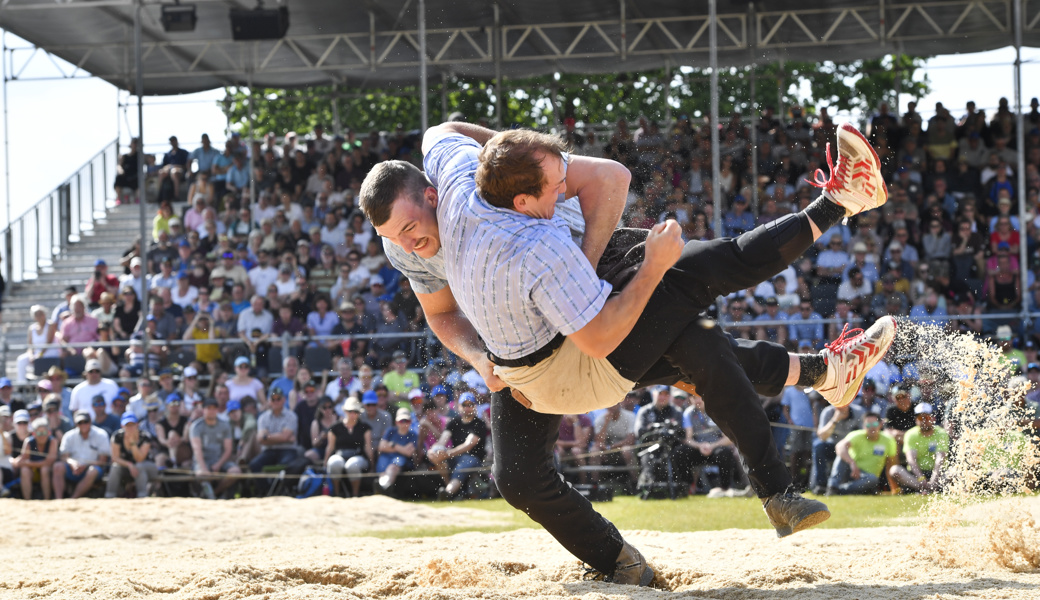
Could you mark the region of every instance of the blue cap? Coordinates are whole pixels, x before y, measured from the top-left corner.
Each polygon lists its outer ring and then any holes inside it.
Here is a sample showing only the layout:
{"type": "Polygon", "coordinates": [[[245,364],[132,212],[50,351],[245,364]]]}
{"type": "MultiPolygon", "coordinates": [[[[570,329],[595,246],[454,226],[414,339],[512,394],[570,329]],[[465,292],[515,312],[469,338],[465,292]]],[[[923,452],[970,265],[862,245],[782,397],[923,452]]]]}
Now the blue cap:
{"type": "Polygon", "coordinates": [[[179,247],[190,247],[190,243],[186,239],[182,239],[179,243],[179,247]]]}
{"type": "Polygon", "coordinates": [[[121,417],[120,422],[121,426],[124,426],[130,423],[138,424],[138,420],[135,414],[131,412],[125,412],[121,417]]]}
{"type": "Polygon", "coordinates": [[[1003,242],[1003,241],[998,243],[997,248],[999,250],[1009,250],[1010,246],[1008,242],[1003,242]]]}
{"type": "Polygon", "coordinates": [[[443,385],[439,385],[432,388],[431,392],[431,396],[444,395],[448,395],[447,389],[443,385]]]}
{"type": "Polygon", "coordinates": [[[105,260],[99,258],[95,261],[94,266],[96,267],[103,266],[107,266],[107,264],[105,260]]]}
{"type": "Polygon", "coordinates": [[[128,396],[130,395],[130,390],[124,387],[119,387],[117,390],[117,395],[122,395],[124,394],[128,396]]]}
{"type": "Polygon", "coordinates": [[[149,314],[146,316],[146,320],[149,321],[153,321],[155,320],[155,316],[153,314],[149,314]]]}
{"type": "Polygon", "coordinates": [[[180,394],[176,392],[171,392],[166,398],[164,403],[169,404],[176,402],[183,402],[183,398],[180,394]]]}
{"type": "Polygon", "coordinates": [[[362,397],[362,404],[378,404],[378,394],[374,391],[370,390],[365,392],[362,397]]]}
{"type": "Polygon", "coordinates": [[[187,272],[186,271],[182,271],[178,273],[177,278],[178,280],[183,279],[187,279],[189,276],[187,272]]]}
{"type": "Polygon", "coordinates": [[[476,403],[476,398],[474,394],[470,392],[463,392],[459,397],[458,401],[460,405],[466,402],[476,403]]]}
{"type": "Polygon", "coordinates": [[[1040,370],[1040,363],[1038,363],[1032,362],[1034,363],[1029,363],[1027,366],[1027,371],[1030,371],[1036,369],[1036,370],[1040,370]]]}
{"type": "Polygon", "coordinates": [[[0,377],[0,388],[7,387],[12,387],[12,382],[10,378],[6,377],[0,377]]]}
{"type": "Polygon", "coordinates": [[[245,364],[246,365],[250,365],[250,361],[248,357],[240,356],[234,360],[234,365],[236,368],[241,365],[245,364]]]}
{"type": "Polygon", "coordinates": [[[230,413],[235,410],[241,410],[241,403],[237,400],[229,400],[226,405],[226,412],[230,413]]]}

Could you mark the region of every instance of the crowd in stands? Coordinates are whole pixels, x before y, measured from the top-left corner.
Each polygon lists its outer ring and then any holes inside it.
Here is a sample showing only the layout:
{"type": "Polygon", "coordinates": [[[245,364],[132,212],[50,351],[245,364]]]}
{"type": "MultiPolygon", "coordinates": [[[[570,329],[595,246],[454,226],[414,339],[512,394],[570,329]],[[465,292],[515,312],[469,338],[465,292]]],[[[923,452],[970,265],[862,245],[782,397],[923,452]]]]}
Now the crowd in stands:
{"type": "MultiPolygon", "coordinates": [[[[250,145],[234,134],[219,151],[206,135],[191,153],[172,138],[163,157],[143,156],[159,205],[150,238],[132,243],[117,266],[99,259],[89,279],[57,299],[32,307],[27,350],[18,360],[17,383],[36,387],[16,395],[12,381],[0,379],[4,490],[17,478],[25,497],[81,496],[107,475],[106,495],[157,493],[162,474],[188,468],[201,478],[190,490],[210,497],[263,492],[262,479],[239,480],[237,473],[312,468],[332,473],[331,494],[394,493],[404,471],[421,470],[439,474],[441,497],[480,493],[481,466],[489,465],[488,390],[475,371],[442,348],[430,332],[409,282],[388,264],[379,239],[355,205],[363,176],[379,161],[395,158],[420,164],[419,134],[402,131],[328,137],[319,125],[309,136],[270,134],[250,145]]],[[[1035,272],[1040,265],[1040,112],[1034,98],[1025,117],[1025,147],[1017,148],[1014,117],[1003,98],[991,118],[970,103],[958,119],[940,104],[927,120],[911,104],[901,117],[882,105],[867,129],[890,189],[888,203],[824,232],[817,245],[776,278],[722,300],[717,319],[737,336],[775,341],[796,352],[814,352],[852,327],[889,314],[992,338],[1003,346],[1009,365],[1035,384],[1040,375],[1036,346],[1040,325],[1028,326],[1017,313],[1036,309],[1040,291],[1035,272]],[[1018,156],[1025,156],[1026,210],[1018,210],[1018,156]]],[[[666,127],[647,119],[620,121],[607,135],[578,131],[569,119],[564,134],[576,153],[617,159],[634,173],[624,225],[643,228],[668,217],[678,220],[688,241],[713,239],[714,185],[721,188],[724,234],[730,237],[804,207],[814,198],[816,169],[828,172],[827,144],[835,144],[836,127],[825,109],[811,117],[795,106],[781,120],[770,107],[750,123],[737,114],[721,126],[721,178],[712,180],[709,127],[683,116],[666,127]]],[[[793,386],[775,398],[763,398],[779,445],[803,489],[835,493],[874,492],[879,486],[933,491],[941,485],[940,471],[951,430],[944,382],[908,357],[891,356],[873,369],[853,405],[837,409],[793,386]]],[[[595,482],[609,475],[631,489],[656,477],[652,454],[639,457],[632,447],[663,426],[674,428],[673,476],[692,489],[720,494],[748,493],[733,445],[706,415],[698,397],[657,388],[636,390],[616,407],[563,418],[557,452],[574,481],[595,482]]],[[[121,160],[116,189],[120,202],[135,202],[140,151],[136,139],[121,160]]],[[[1023,430],[1040,426],[1036,390],[1025,401],[1035,416],[1023,430]]]]}

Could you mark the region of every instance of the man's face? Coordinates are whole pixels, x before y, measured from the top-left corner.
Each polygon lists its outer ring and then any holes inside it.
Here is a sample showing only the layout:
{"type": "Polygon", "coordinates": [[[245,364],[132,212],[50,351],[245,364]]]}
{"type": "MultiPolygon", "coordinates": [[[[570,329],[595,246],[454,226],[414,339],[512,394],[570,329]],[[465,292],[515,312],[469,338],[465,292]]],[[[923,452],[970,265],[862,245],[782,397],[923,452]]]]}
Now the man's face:
{"type": "Polygon", "coordinates": [[[928,432],[932,430],[934,426],[934,418],[932,414],[923,413],[916,415],[916,421],[921,430],[925,432],[928,432]]]}
{"type": "Polygon", "coordinates": [[[99,382],[101,378],[101,374],[100,370],[95,368],[87,372],[87,379],[91,385],[95,385],[99,382]]]}
{"type": "Polygon", "coordinates": [[[543,179],[543,189],[537,197],[525,196],[523,206],[518,202],[515,207],[525,215],[536,218],[551,219],[554,214],[556,203],[560,194],[566,193],[566,173],[562,159],[553,155],[541,154],[540,161],[543,179]]]}
{"type": "Polygon", "coordinates": [[[432,258],[440,250],[440,240],[436,217],[437,195],[433,187],[426,187],[419,202],[401,195],[392,205],[390,218],[380,226],[375,228],[376,233],[402,248],[406,252],[413,253],[422,258],[432,258]]]}
{"type": "Polygon", "coordinates": [[[869,416],[864,418],[864,426],[867,432],[868,439],[874,440],[878,437],[880,430],[880,422],[875,416],[869,416]]]}
{"type": "Polygon", "coordinates": [[[251,301],[251,307],[255,314],[260,314],[263,310],[263,299],[259,297],[254,297],[251,301]]]}
{"type": "Polygon", "coordinates": [[[670,404],[672,397],[669,391],[663,390],[656,395],[655,401],[655,405],[660,408],[661,408],[670,404]]]}

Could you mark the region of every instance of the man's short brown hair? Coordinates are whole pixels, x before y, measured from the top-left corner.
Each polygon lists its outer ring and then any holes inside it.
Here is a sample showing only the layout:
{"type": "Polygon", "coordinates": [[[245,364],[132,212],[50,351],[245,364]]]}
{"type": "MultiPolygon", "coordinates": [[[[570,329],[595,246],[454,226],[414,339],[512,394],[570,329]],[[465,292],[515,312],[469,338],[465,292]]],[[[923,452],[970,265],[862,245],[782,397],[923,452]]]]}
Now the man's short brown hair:
{"type": "Polygon", "coordinates": [[[433,186],[424,173],[412,164],[397,159],[377,163],[365,178],[359,196],[359,206],[373,226],[381,226],[390,219],[393,202],[403,194],[417,203],[422,203],[424,188],[433,186]]]}
{"type": "Polygon", "coordinates": [[[549,155],[561,158],[567,147],[560,138],[535,131],[519,129],[501,132],[488,141],[479,154],[479,163],[475,178],[481,197],[494,207],[514,209],[514,197],[520,193],[538,197],[546,184],[541,162],[544,157],[549,155]]]}

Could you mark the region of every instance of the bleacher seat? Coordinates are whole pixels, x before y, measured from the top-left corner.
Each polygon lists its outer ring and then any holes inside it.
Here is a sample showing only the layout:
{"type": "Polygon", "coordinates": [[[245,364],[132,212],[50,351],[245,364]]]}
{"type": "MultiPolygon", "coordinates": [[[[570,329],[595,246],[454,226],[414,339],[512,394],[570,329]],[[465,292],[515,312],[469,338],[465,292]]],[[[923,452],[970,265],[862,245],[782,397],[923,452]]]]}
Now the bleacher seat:
{"type": "Polygon", "coordinates": [[[306,366],[316,375],[332,369],[332,358],[331,353],[327,348],[320,346],[308,346],[305,350],[303,364],[306,366]]]}
{"type": "Polygon", "coordinates": [[[47,371],[52,367],[61,367],[61,358],[38,358],[33,361],[33,372],[38,377],[44,377],[47,371]]]}
{"type": "Polygon", "coordinates": [[[81,354],[73,354],[64,357],[62,367],[74,377],[80,377],[84,370],[86,361],[81,354]]]}

